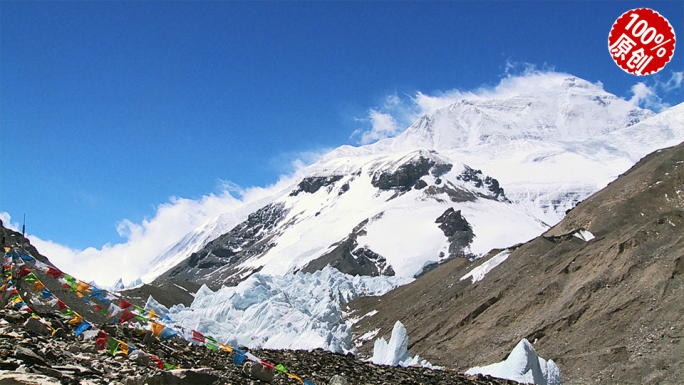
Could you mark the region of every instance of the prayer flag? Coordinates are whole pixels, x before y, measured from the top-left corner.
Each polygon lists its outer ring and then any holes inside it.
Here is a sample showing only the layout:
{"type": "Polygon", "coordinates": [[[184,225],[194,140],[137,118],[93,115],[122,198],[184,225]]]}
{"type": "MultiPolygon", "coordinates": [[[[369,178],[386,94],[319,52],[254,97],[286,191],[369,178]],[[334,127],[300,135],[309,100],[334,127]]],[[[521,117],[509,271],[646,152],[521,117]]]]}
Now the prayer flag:
{"type": "Polygon", "coordinates": [[[48,267],[48,271],[45,273],[52,276],[56,279],[58,279],[63,276],[63,273],[59,270],[52,267],[48,267]]]}
{"type": "Polygon", "coordinates": [[[272,364],[265,361],[261,360],[261,364],[265,367],[272,369],[275,369],[275,366],[272,364]]]}
{"type": "Polygon", "coordinates": [[[75,290],[77,286],[77,283],[75,278],[65,274],[64,277],[70,288],[74,289],[75,290]]]}
{"type": "Polygon", "coordinates": [[[230,347],[220,342],[218,342],[218,343],[222,349],[230,353],[234,352],[232,351],[234,350],[230,347]]]}
{"type": "Polygon", "coordinates": [[[34,267],[44,272],[48,270],[49,268],[49,266],[42,262],[36,260],[34,263],[34,267]]]}
{"type": "Polygon", "coordinates": [[[48,290],[44,288],[41,290],[42,298],[45,299],[52,297],[52,293],[48,290]]]}
{"type": "Polygon", "coordinates": [[[128,345],[122,342],[120,344],[120,348],[123,353],[127,355],[128,355],[130,350],[128,345]]]}
{"type": "Polygon", "coordinates": [[[117,340],[111,337],[109,337],[107,341],[107,350],[110,354],[114,355],[118,349],[120,344],[117,340]]]}
{"type": "Polygon", "coordinates": [[[61,312],[62,311],[68,308],[64,302],[60,300],[58,300],[59,311],[61,312]]]}
{"type": "Polygon", "coordinates": [[[120,318],[121,319],[120,323],[126,322],[134,318],[135,316],[135,315],[127,310],[124,310],[121,315],[120,318]]]}
{"type": "Polygon", "coordinates": [[[170,364],[166,363],[164,363],[164,367],[168,370],[173,370],[174,368],[174,366],[170,364]]]}
{"type": "Polygon", "coordinates": [[[125,309],[132,306],[132,304],[122,299],[120,301],[120,307],[123,309],[125,309]]]}
{"type": "Polygon", "coordinates": [[[45,287],[42,283],[42,282],[38,280],[34,282],[34,286],[33,291],[38,291],[44,289],[45,287]]]}
{"type": "Polygon", "coordinates": [[[75,330],[74,334],[76,335],[74,336],[79,336],[80,334],[86,330],[91,326],[88,322],[84,321],[82,321],[75,330]]]}
{"type": "Polygon", "coordinates": [[[37,281],[37,277],[31,272],[31,273],[27,275],[24,279],[24,281],[29,282],[33,282],[37,281]]]}
{"type": "Polygon", "coordinates": [[[22,278],[32,273],[31,272],[26,266],[23,266],[21,270],[19,270],[17,274],[18,278],[22,278]]]}
{"type": "Polygon", "coordinates": [[[249,360],[257,363],[261,363],[261,359],[260,359],[252,354],[248,352],[246,352],[245,355],[249,360]]]}
{"type": "Polygon", "coordinates": [[[109,337],[107,333],[101,330],[98,333],[96,340],[96,346],[97,350],[101,350],[105,349],[109,337]]]}
{"type": "Polygon", "coordinates": [[[238,366],[242,364],[246,359],[245,352],[242,351],[238,349],[233,349],[233,355],[232,353],[233,363],[237,366],[238,366]]]}
{"type": "Polygon", "coordinates": [[[275,371],[276,370],[283,373],[288,373],[288,370],[281,364],[279,364],[274,367],[275,371]]]}
{"type": "Polygon", "coordinates": [[[82,320],[83,322],[83,317],[79,315],[80,314],[74,312],[73,314],[74,316],[69,322],[68,320],[68,324],[76,324],[81,322],[82,320]]]}
{"type": "Polygon", "coordinates": [[[153,356],[149,356],[150,358],[151,359],[156,362],[159,369],[163,369],[164,368],[163,364],[161,360],[153,356]]]}
{"type": "Polygon", "coordinates": [[[21,255],[21,257],[22,259],[26,261],[35,261],[35,259],[25,252],[21,255]]]}
{"type": "Polygon", "coordinates": [[[79,280],[78,281],[76,285],[76,290],[80,292],[82,292],[88,290],[91,286],[91,285],[79,280]]]}
{"type": "Polygon", "coordinates": [[[192,332],[193,334],[192,340],[194,340],[201,343],[206,343],[204,335],[198,332],[193,330],[192,332]]]}
{"type": "Polygon", "coordinates": [[[304,385],[316,385],[308,381],[304,380],[303,381],[304,385]]]}
{"type": "Polygon", "coordinates": [[[218,351],[219,349],[220,348],[216,345],[214,345],[210,343],[206,343],[206,345],[205,346],[211,350],[218,351]]]}
{"type": "Polygon", "coordinates": [[[172,329],[167,327],[162,330],[158,338],[162,341],[166,341],[170,339],[179,334],[177,331],[172,330],[172,329]]]}
{"type": "Polygon", "coordinates": [[[150,322],[153,334],[156,336],[154,337],[159,337],[160,335],[160,334],[165,327],[163,325],[155,323],[156,322],[150,322]]]}
{"type": "Polygon", "coordinates": [[[148,317],[150,319],[157,317],[159,317],[154,310],[155,309],[150,309],[148,317]]]}

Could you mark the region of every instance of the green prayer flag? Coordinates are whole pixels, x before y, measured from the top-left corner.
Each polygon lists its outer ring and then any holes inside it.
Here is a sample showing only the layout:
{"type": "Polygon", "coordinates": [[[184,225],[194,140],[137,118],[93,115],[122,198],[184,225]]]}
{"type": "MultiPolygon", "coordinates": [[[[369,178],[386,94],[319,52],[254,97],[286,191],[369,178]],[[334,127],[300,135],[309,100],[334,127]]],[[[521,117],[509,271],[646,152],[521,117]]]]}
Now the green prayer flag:
{"type": "Polygon", "coordinates": [[[35,273],[31,273],[25,277],[24,280],[24,281],[28,282],[32,282],[37,281],[37,277],[33,274],[35,273]]]}
{"type": "Polygon", "coordinates": [[[67,308],[62,311],[61,310],[61,315],[68,316],[73,315],[73,311],[71,309],[67,308]]]}
{"type": "Polygon", "coordinates": [[[288,370],[281,364],[279,364],[275,366],[275,369],[283,373],[288,373],[288,370]]]}
{"type": "Polygon", "coordinates": [[[212,350],[218,351],[219,350],[218,346],[207,343],[206,342],[206,347],[212,350]]]}
{"type": "Polygon", "coordinates": [[[134,318],[139,321],[147,323],[151,322],[146,318],[142,316],[136,315],[134,318]]]}
{"type": "Polygon", "coordinates": [[[109,337],[107,341],[107,350],[110,354],[114,355],[118,349],[120,345],[120,343],[115,339],[111,337],[109,337]]]}
{"type": "Polygon", "coordinates": [[[75,288],[77,284],[77,282],[75,278],[65,274],[64,277],[64,278],[72,288],[75,288]]]}
{"type": "Polygon", "coordinates": [[[205,336],[206,339],[214,343],[214,344],[218,344],[218,341],[212,337],[210,336],[205,336]]]}
{"type": "Polygon", "coordinates": [[[174,366],[170,364],[166,363],[163,363],[164,367],[168,370],[173,370],[174,368],[174,366]]]}

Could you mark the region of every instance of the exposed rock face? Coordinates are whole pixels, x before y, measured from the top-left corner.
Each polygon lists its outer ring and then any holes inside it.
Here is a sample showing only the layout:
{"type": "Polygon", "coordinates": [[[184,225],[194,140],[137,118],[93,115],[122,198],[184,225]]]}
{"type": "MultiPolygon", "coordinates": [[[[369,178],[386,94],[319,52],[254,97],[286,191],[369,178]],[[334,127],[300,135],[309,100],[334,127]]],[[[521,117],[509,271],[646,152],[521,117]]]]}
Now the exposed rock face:
{"type": "MultiPolygon", "coordinates": [[[[496,250],[471,265],[457,258],[428,273],[411,284],[398,288],[379,298],[360,298],[350,302],[348,311],[362,315],[376,309],[376,314],[362,319],[352,328],[356,337],[380,328],[379,336],[387,336],[398,319],[403,323],[411,336],[409,350],[434,364],[452,366],[460,370],[501,361],[523,337],[529,340],[540,355],[557,363],[564,383],[684,383],[684,281],[682,277],[684,261],[684,144],[648,155],[607,187],[580,203],[568,213],[565,219],[542,236],[512,248],[507,259],[487,273],[481,281],[461,280],[467,273],[484,264],[502,250],[496,250]]],[[[369,357],[372,344],[357,338],[360,353],[369,357]]]]}
{"type": "Polygon", "coordinates": [[[466,165],[464,171],[456,178],[466,182],[474,182],[476,187],[480,187],[484,186],[490,191],[495,199],[501,197],[499,196],[504,196],[504,190],[499,186],[499,182],[495,179],[488,176],[483,177],[483,173],[479,170],[475,170],[471,168],[466,165]]]}
{"type": "Polygon", "coordinates": [[[266,206],[249,215],[248,219],[235,227],[230,231],[210,242],[203,248],[167,272],[161,275],[155,282],[168,278],[190,280],[200,284],[205,283],[211,285],[231,284],[240,279],[235,277],[242,272],[242,278],[257,270],[248,271],[240,270],[236,267],[243,261],[255,255],[262,254],[274,245],[270,241],[277,235],[272,231],[284,219],[287,213],[282,203],[274,203],[266,206]]]}
{"type": "MultiPolygon", "coordinates": [[[[449,171],[453,166],[447,163],[439,163],[434,159],[427,157],[421,156],[412,162],[405,163],[392,171],[382,171],[374,174],[372,180],[372,185],[382,190],[396,190],[400,192],[404,192],[409,190],[415,186],[419,182],[421,177],[431,174],[437,177],[449,171]]],[[[425,181],[416,187],[419,189],[426,186],[425,181]]]]}
{"type": "Polygon", "coordinates": [[[365,234],[366,230],[364,228],[369,220],[367,219],[355,227],[352,232],[347,238],[335,245],[336,247],[330,252],[311,262],[304,268],[300,271],[307,273],[312,273],[322,269],[329,265],[346,274],[353,275],[378,276],[381,275],[394,276],[395,272],[384,257],[365,247],[358,247],[357,237],[365,234]]]}
{"type": "Polygon", "coordinates": [[[465,218],[462,217],[460,210],[456,211],[452,208],[449,208],[434,222],[439,223],[439,227],[448,238],[449,244],[449,258],[460,257],[470,257],[471,255],[465,251],[473,239],[473,233],[472,228],[465,218]]]}
{"type": "Polygon", "coordinates": [[[344,177],[341,175],[332,175],[334,176],[322,177],[312,177],[304,178],[298,185],[290,194],[290,196],[297,196],[299,193],[304,192],[312,194],[319,190],[320,188],[332,185],[344,177]]]}

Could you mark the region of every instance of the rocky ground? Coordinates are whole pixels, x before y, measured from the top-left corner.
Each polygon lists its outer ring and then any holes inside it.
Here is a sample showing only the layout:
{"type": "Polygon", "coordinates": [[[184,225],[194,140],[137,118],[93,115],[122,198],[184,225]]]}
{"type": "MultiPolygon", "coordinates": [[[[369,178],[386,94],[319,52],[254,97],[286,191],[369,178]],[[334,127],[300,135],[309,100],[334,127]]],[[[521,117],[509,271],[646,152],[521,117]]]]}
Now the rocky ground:
{"type": "MultiPolygon", "coordinates": [[[[34,331],[30,319],[31,314],[3,308],[0,312],[0,384],[48,384],[81,385],[110,384],[114,385],[203,384],[242,384],[255,385],[268,383],[254,378],[249,373],[251,362],[247,361],[239,366],[234,365],[230,353],[210,350],[202,346],[191,345],[178,337],[162,343],[158,339],[141,336],[133,329],[120,326],[102,326],[103,330],[120,340],[133,344],[146,353],[181,368],[174,370],[160,370],[155,362],[146,355],[135,356],[118,353],[113,356],[103,351],[97,351],[94,339],[84,341],[83,336],[75,337],[69,326],[57,317],[43,316],[50,322],[65,329],[53,336],[34,331]]],[[[515,382],[481,376],[468,376],[449,370],[433,370],[417,367],[408,368],[381,366],[357,360],[354,356],[329,353],[321,350],[303,351],[254,350],[250,352],[268,362],[283,364],[293,373],[317,385],[326,384],[461,384],[474,385],[515,384],[515,382]]],[[[277,384],[299,384],[297,380],[278,372],[270,383],[277,384]]]]}

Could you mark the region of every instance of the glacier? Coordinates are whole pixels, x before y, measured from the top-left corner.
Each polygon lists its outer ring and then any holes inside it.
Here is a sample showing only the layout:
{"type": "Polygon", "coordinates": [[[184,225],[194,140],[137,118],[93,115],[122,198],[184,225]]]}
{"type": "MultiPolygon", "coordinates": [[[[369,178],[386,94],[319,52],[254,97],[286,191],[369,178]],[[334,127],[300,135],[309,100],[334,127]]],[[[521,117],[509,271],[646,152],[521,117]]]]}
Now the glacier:
{"type": "Polygon", "coordinates": [[[354,353],[350,326],[344,320],[341,306],[359,296],[380,296],[398,286],[408,284],[412,279],[397,277],[374,277],[345,275],[330,266],[314,273],[300,273],[278,276],[256,273],[234,287],[223,287],[215,292],[204,286],[197,292],[191,306],[176,305],[167,309],[150,298],[146,307],[166,316],[174,324],[211,336],[230,346],[245,346],[250,348],[308,350],[320,348],[339,353],[354,353]]]}
{"type": "Polygon", "coordinates": [[[471,375],[478,374],[490,375],[494,377],[512,380],[520,383],[542,385],[560,385],[561,381],[560,372],[556,364],[551,360],[547,361],[537,356],[535,349],[527,339],[522,339],[515,347],[504,361],[497,363],[481,367],[475,367],[468,370],[464,373],[471,375]]]}

